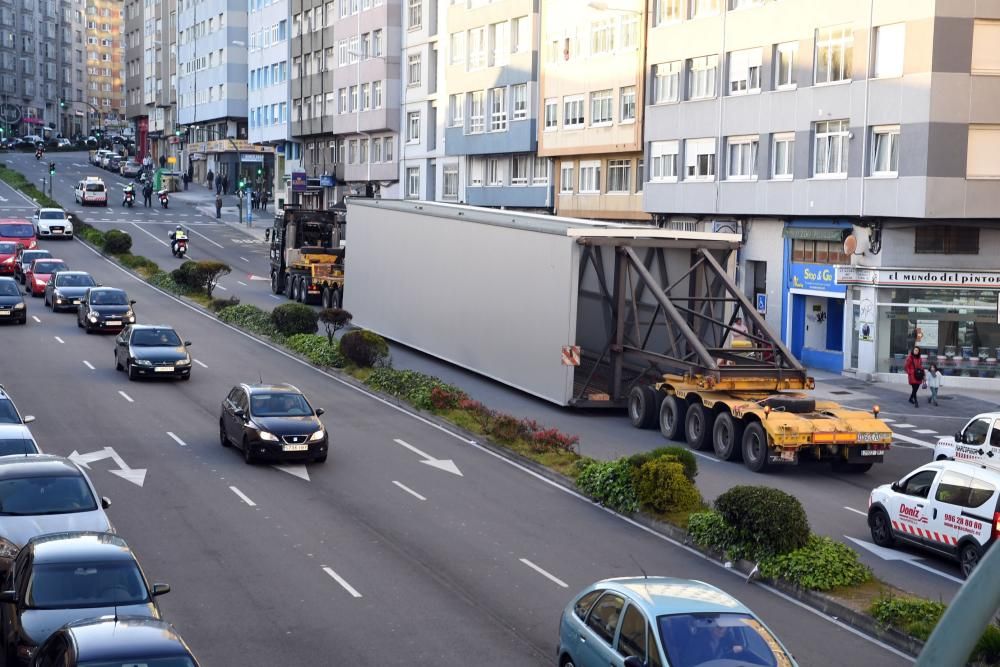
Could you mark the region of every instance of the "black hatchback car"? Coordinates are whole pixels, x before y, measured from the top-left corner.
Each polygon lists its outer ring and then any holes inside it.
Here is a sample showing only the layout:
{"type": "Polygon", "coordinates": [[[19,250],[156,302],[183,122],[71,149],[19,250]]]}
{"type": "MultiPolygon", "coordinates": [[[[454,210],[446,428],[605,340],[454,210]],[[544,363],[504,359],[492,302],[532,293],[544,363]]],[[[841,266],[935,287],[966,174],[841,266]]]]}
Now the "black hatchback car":
{"type": "Polygon", "coordinates": [[[136,320],[132,307],[136,302],[129,299],[125,291],[117,288],[99,287],[88,288],[81,299],[77,312],[77,326],[85,329],[88,334],[97,331],[112,331],[119,330],[130,324],[134,324],[136,320]]]}
{"type": "Polygon", "coordinates": [[[0,277],[0,321],[11,321],[21,324],[25,324],[27,320],[27,310],[23,296],[14,278],[8,277],[0,277]]]}
{"type": "Polygon", "coordinates": [[[52,635],[38,651],[34,667],[102,667],[128,665],[150,667],[198,667],[198,663],[185,642],[171,625],[163,621],[118,615],[91,619],[68,624],[52,635]]]}
{"type": "Polygon", "coordinates": [[[129,325],[116,337],[115,356],[116,370],[126,371],[130,380],[146,377],[178,378],[189,381],[192,361],[187,349],[191,342],[182,340],[171,327],[156,325],[129,325]]]}
{"type": "Polygon", "coordinates": [[[326,461],[328,453],[328,435],[319,417],[325,412],[320,408],[314,410],[300,391],[290,384],[241,384],[232,389],[222,404],[220,420],[220,438],[222,446],[227,447],[234,443],[242,450],[247,464],[261,459],[280,459],[326,461]]]}

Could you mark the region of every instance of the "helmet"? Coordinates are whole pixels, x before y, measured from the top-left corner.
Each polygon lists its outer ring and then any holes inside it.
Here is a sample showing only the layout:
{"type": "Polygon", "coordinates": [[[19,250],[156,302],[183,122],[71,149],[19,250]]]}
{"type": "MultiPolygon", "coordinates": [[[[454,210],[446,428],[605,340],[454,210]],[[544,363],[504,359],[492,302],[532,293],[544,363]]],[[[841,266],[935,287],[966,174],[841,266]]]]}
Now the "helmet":
{"type": "Polygon", "coordinates": [[[182,226],[181,225],[177,225],[175,229],[179,231],[182,230],[182,226]]]}

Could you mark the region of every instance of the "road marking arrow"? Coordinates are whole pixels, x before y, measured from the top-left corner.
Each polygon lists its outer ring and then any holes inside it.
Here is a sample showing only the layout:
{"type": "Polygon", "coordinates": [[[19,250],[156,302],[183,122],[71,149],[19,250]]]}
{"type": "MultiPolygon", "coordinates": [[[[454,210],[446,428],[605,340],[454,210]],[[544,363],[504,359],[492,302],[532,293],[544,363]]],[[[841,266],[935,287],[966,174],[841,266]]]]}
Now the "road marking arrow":
{"type": "Polygon", "coordinates": [[[904,561],[916,567],[949,580],[957,583],[961,585],[965,582],[960,578],[953,576],[920,562],[921,558],[902,551],[881,547],[867,541],[858,539],[845,535],[844,537],[864,549],[884,560],[889,561],[904,561]]]}
{"type": "Polygon", "coordinates": [[[252,281],[270,281],[270,277],[259,276],[252,274],[248,274],[248,279],[252,281]]]}
{"type": "Polygon", "coordinates": [[[278,465],[276,464],[271,467],[287,473],[306,481],[310,481],[310,477],[307,469],[305,465],[278,465]]]}
{"type": "Polygon", "coordinates": [[[394,439],[396,443],[410,450],[423,458],[421,462],[425,464],[459,476],[464,476],[455,463],[449,459],[437,459],[433,457],[404,441],[400,439],[394,439]]]}
{"type": "Polygon", "coordinates": [[[143,486],[147,470],[138,468],[134,469],[129,467],[124,460],[112,447],[108,446],[101,450],[82,454],[74,450],[69,457],[72,461],[85,468],[89,469],[91,464],[109,457],[118,465],[118,469],[112,469],[108,471],[140,487],[143,486]]]}

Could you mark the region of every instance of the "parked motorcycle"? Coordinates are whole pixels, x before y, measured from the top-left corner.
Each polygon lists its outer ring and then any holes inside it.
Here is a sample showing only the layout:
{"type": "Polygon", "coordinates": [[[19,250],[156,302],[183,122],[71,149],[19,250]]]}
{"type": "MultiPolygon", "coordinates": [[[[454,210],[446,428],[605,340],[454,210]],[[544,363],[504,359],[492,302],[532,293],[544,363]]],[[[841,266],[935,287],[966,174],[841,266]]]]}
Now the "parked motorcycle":
{"type": "Polygon", "coordinates": [[[159,201],[163,209],[167,209],[168,207],[169,199],[168,195],[168,191],[164,189],[158,192],[159,201]]]}

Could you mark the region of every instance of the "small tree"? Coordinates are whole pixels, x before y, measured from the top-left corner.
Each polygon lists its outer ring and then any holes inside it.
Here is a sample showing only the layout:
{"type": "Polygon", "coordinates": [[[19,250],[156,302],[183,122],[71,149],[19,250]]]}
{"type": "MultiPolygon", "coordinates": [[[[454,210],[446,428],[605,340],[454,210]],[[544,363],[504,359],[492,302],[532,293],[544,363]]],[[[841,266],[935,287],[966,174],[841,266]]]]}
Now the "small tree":
{"type": "Polygon", "coordinates": [[[205,277],[205,288],[207,296],[211,298],[215,288],[222,277],[231,273],[231,267],[223,262],[212,260],[202,260],[197,263],[199,269],[205,277]]]}
{"type": "Polygon", "coordinates": [[[348,327],[353,317],[350,312],[340,308],[328,308],[320,311],[318,317],[319,321],[323,323],[328,339],[330,345],[333,346],[335,333],[339,330],[348,327]]]}

